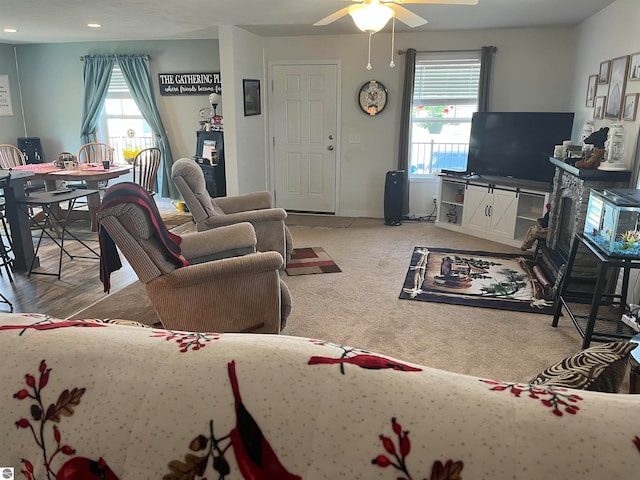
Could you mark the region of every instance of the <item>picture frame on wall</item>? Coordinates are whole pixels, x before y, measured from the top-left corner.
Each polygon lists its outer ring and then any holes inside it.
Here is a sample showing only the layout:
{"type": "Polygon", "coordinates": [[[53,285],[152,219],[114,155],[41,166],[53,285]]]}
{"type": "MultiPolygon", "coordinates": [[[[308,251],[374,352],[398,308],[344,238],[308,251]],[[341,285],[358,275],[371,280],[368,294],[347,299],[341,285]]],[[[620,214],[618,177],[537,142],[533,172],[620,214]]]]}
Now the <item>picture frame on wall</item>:
{"type": "Polygon", "coordinates": [[[599,96],[595,98],[594,107],[594,113],[593,118],[596,119],[602,119],[604,116],[604,109],[606,101],[606,97],[604,96],[599,96]]]}
{"type": "Polygon", "coordinates": [[[609,85],[605,110],[605,118],[612,119],[619,119],[621,118],[628,71],[629,55],[615,58],[611,62],[609,85]]]}
{"type": "Polygon", "coordinates": [[[625,120],[635,121],[638,104],[639,93],[625,95],[624,100],[624,104],[622,116],[622,119],[625,120]]]}
{"type": "Polygon", "coordinates": [[[250,79],[243,79],[243,93],[244,115],[246,116],[261,115],[260,83],[260,80],[250,79]]]}
{"type": "Polygon", "coordinates": [[[588,82],[585,107],[594,107],[594,103],[596,92],[598,76],[597,74],[588,76],[588,82]]]}
{"type": "Polygon", "coordinates": [[[640,80],[640,52],[630,55],[629,77],[628,78],[633,81],[636,80],[640,80]]]}
{"type": "Polygon", "coordinates": [[[610,71],[611,61],[607,60],[600,63],[599,73],[598,78],[598,84],[607,84],[609,81],[609,77],[610,71]]]}

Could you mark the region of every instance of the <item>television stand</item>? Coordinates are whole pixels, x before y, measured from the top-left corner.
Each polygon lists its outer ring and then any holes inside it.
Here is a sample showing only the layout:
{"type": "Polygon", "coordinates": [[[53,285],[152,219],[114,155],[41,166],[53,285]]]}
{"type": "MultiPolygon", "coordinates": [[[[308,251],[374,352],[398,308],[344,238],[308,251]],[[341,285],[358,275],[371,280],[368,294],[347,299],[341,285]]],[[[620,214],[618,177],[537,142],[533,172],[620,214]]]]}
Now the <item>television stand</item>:
{"type": "Polygon", "coordinates": [[[533,182],[503,177],[485,177],[475,176],[461,177],[449,175],[440,175],[437,217],[435,221],[436,226],[458,232],[483,238],[516,247],[521,247],[529,228],[537,223],[537,219],[544,216],[551,186],[540,182],[533,182]]]}

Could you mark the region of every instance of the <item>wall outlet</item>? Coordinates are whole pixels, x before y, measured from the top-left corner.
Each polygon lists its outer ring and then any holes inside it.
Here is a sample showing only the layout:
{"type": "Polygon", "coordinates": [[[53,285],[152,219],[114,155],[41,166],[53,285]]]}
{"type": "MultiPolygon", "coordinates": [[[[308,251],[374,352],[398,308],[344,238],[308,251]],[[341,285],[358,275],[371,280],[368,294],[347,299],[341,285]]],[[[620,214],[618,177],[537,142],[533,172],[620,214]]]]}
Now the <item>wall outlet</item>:
{"type": "Polygon", "coordinates": [[[360,135],[356,134],[350,134],[349,137],[349,143],[352,144],[360,144],[361,142],[360,135]]]}
{"type": "Polygon", "coordinates": [[[437,197],[434,196],[432,202],[433,200],[433,204],[436,205],[437,205],[437,197]]]}

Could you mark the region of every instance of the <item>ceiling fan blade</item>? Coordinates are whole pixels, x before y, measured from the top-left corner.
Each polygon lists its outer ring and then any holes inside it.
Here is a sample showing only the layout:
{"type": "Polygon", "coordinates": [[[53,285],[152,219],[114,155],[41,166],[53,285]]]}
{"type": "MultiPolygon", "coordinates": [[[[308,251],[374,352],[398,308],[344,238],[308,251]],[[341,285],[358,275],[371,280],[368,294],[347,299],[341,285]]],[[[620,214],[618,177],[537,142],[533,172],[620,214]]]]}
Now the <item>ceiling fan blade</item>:
{"type": "Polygon", "coordinates": [[[427,20],[423,18],[403,7],[393,3],[386,5],[395,12],[395,17],[410,27],[417,27],[426,24],[427,20]]]}
{"type": "Polygon", "coordinates": [[[477,5],[480,0],[382,0],[383,3],[392,2],[399,4],[429,4],[452,5],[477,5]]]}
{"type": "Polygon", "coordinates": [[[350,7],[346,7],[326,17],[313,24],[315,26],[322,26],[327,25],[339,19],[348,14],[349,8],[350,7]]]}

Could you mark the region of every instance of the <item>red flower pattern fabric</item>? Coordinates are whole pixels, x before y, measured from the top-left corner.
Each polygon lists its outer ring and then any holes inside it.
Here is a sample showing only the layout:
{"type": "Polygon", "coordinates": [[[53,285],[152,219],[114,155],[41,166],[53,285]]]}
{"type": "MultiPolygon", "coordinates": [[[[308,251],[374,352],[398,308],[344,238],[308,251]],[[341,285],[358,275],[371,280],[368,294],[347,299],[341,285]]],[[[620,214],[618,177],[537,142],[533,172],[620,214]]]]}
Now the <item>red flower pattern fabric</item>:
{"type": "Polygon", "coordinates": [[[640,469],[640,432],[633,420],[640,404],[640,396],[605,394],[482,379],[425,367],[374,352],[327,341],[283,336],[170,331],[119,325],[60,320],[38,315],[0,314],[0,465],[13,467],[18,475],[28,480],[89,480],[96,479],[175,480],[292,479],[443,480],[489,478],[493,480],[555,478],[633,478],[640,469]],[[580,438],[580,448],[566,448],[580,438]]]}

